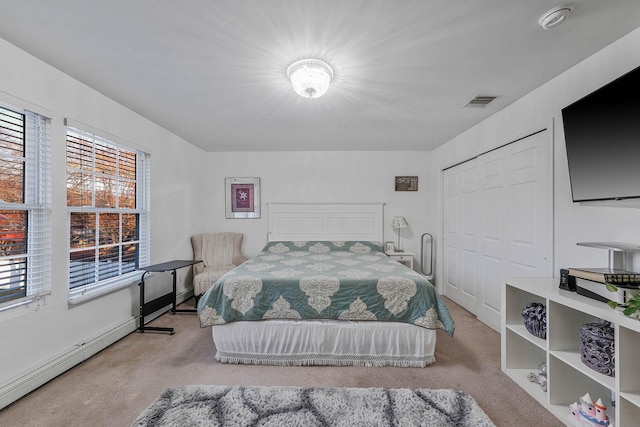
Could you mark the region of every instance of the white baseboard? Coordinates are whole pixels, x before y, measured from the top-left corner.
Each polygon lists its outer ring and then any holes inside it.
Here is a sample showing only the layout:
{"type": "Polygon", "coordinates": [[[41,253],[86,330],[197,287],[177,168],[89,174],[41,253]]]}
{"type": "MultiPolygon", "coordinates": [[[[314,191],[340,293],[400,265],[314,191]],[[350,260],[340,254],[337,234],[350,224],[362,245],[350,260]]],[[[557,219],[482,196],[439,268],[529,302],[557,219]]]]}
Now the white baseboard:
{"type": "MultiPolygon", "coordinates": [[[[0,385],[0,410],[80,363],[124,337],[137,329],[138,316],[129,319],[103,333],[97,337],[71,348],[54,358],[5,383],[0,385]]],[[[184,302],[193,295],[193,288],[191,287],[177,294],[177,302],[184,302]]],[[[165,313],[166,309],[159,311],[145,318],[145,323],[165,313]]]]}
{"type": "Polygon", "coordinates": [[[194,291],[193,287],[189,287],[177,293],[176,298],[176,302],[181,303],[187,300],[192,297],[193,297],[194,293],[192,292],[194,291]]]}
{"type": "Polygon", "coordinates": [[[126,321],[109,330],[97,337],[80,345],[75,346],[62,354],[16,378],[5,384],[0,387],[0,410],[63,373],[132,332],[136,330],[137,318],[131,318],[126,321]]]}

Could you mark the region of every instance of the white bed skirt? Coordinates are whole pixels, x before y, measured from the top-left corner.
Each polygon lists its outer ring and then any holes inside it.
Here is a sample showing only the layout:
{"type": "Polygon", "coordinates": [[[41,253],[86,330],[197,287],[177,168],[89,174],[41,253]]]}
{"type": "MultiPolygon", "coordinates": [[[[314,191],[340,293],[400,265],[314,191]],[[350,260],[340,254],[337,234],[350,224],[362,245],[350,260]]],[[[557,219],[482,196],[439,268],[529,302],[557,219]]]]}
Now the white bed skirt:
{"type": "Polygon", "coordinates": [[[219,361],[225,363],[292,366],[297,365],[374,366],[425,367],[435,361],[436,331],[412,325],[395,322],[372,322],[317,320],[266,320],[254,322],[236,322],[212,327],[213,340],[217,351],[214,357],[219,361]]]}

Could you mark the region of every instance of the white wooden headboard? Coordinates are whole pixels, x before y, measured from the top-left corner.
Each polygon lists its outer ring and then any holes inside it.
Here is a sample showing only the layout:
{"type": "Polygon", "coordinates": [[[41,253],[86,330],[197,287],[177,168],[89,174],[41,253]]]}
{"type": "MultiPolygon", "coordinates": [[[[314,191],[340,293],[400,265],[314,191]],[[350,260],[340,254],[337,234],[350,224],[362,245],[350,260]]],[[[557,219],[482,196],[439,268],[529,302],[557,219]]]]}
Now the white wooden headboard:
{"type": "Polygon", "coordinates": [[[384,215],[384,203],[267,203],[269,223],[268,241],[306,241],[311,240],[328,241],[355,240],[384,242],[383,229],[384,215]]]}

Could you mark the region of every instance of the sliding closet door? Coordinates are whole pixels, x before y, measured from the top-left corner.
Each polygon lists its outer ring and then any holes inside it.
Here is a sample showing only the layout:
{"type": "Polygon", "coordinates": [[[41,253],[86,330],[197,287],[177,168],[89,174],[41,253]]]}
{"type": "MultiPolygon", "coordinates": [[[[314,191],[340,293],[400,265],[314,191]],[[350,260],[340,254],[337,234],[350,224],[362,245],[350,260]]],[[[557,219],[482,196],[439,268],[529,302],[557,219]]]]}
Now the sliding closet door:
{"type": "Polygon", "coordinates": [[[478,203],[478,174],[477,161],[474,159],[444,172],[444,249],[445,253],[444,276],[445,295],[476,315],[476,309],[478,294],[478,227],[479,219],[477,215],[478,203]]]}
{"type": "Polygon", "coordinates": [[[552,165],[550,131],[545,130],[444,171],[444,231],[445,295],[477,315],[480,320],[496,330],[500,329],[501,290],[506,276],[552,276],[552,165]]]}

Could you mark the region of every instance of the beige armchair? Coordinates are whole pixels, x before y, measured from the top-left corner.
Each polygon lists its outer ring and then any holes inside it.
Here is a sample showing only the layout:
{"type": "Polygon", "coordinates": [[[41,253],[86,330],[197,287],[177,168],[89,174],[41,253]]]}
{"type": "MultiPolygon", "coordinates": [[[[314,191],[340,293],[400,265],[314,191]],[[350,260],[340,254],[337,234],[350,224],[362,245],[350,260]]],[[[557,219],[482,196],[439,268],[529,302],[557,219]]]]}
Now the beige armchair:
{"type": "Polygon", "coordinates": [[[198,300],[215,282],[215,281],[228,271],[246,261],[247,259],[241,252],[241,248],[243,237],[243,233],[225,232],[218,233],[208,233],[198,234],[191,237],[191,241],[194,255],[194,259],[204,261],[193,266],[193,273],[194,295],[198,300]]]}

